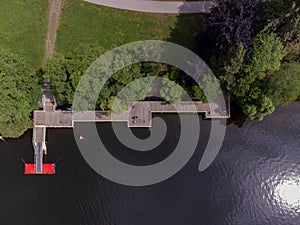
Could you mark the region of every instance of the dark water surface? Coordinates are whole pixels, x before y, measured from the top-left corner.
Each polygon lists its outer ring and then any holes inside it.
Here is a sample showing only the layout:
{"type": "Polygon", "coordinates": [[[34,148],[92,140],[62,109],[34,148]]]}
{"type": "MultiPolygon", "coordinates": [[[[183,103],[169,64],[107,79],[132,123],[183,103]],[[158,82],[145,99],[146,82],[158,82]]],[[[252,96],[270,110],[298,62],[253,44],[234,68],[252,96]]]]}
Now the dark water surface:
{"type": "MultiPolygon", "coordinates": [[[[71,129],[48,129],[47,137],[49,154],[46,159],[48,163],[57,160],[57,174],[53,176],[24,176],[22,158],[26,161],[32,161],[31,132],[27,132],[23,137],[17,140],[8,140],[8,144],[0,142],[0,225],[145,225],[300,225],[300,103],[295,103],[287,107],[279,109],[272,115],[265,118],[263,122],[253,121],[247,121],[241,129],[234,125],[228,125],[224,142],[220,152],[213,164],[206,171],[199,173],[197,170],[209,129],[209,121],[201,121],[201,136],[197,150],[192,158],[182,170],[170,179],[155,185],[144,187],[129,187],[113,183],[105,179],[93,171],[83,159],[78,149],[71,129]]],[[[169,155],[175,145],[179,130],[176,115],[163,115],[168,125],[168,136],[160,148],[144,155],[139,153],[122,151],[122,149],[111,133],[110,124],[99,124],[99,131],[103,140],[112,149],[111,153],[116,157],[133,164],[147,164],[148,160],[155,162],[161,160],[169,155]]],[[[147,136],[147,130],[139,129],[134,131],[137,136],[147,136]]]]}

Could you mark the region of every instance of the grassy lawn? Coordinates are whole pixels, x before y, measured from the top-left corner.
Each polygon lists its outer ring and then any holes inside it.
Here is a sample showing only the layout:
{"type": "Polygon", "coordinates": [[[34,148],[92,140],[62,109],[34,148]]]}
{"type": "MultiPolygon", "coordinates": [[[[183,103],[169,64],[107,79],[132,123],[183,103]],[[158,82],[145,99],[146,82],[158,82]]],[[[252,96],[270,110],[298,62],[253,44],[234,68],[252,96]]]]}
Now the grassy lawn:
{"type": "Polygon", "coordinates": [[[57,37],[56,47],[56,51],[63,53],[72,49],[81,43],[97,43],[106,50],[109,50],[120,45],[134,41],[152,39],[167,40],[177,20],[176,15],[154,14],[142,13],[122,10],[105,7],[82,2],[81,0],[66,0],[63,11],[57,37]]]}
{"type": "Polygon", "coordinates": [[[17,54],[24,58],[32,68],[37,68],[41,66],[42,61],[44,54],[44,42],[47,26],[47,19],[48,1],[44,0],[0,0],[0,46],[4,49],[17,54]]]}

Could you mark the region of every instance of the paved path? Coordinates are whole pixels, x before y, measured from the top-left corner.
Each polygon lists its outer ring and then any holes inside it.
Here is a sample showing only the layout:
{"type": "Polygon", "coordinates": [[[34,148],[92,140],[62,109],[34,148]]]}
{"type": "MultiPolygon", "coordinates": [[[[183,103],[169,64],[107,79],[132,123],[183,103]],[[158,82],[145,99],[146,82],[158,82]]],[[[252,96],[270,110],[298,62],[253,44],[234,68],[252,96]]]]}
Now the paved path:
{"type": "Polygon", "coordinates": [[[153,13],[160,13],[179,14],[202,13],[209,13],[211,8],[217,4],[211,1],[195,1],[191,2],[169,1],[161,1],[139,0],[83,0],[89,2],[95,4],[106,6],[114,8],[129,10],[134,11],[153,13]]]}

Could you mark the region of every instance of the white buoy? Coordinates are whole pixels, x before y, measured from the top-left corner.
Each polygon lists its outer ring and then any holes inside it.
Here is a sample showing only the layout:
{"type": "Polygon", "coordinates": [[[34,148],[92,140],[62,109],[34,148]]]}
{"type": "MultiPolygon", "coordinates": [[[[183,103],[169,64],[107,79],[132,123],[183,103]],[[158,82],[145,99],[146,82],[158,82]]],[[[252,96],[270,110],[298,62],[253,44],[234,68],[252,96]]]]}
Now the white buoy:
{"type": "Polygon", "coordinates": [[[80,140],[84,140],[85,138],[82,136],[79,137],[80,140]]]}
{"type": "Polygon", "coordinates": [[[0,134],[0,140],[1,140],[7,144],[8,144],[2,136],[0,134]]]}

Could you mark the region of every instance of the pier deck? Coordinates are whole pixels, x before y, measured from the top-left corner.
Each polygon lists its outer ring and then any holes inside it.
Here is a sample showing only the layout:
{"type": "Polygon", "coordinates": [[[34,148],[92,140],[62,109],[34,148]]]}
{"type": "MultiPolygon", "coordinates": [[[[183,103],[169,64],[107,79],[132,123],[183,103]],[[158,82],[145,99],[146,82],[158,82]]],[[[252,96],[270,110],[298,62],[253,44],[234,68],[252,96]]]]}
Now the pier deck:
{"type": "Polygon", "coordinates": [[[93,111],[77,112],[56,110],[56,103],[55,99],[51,94],[48,83],[46,81],[44,88],[44,95],[42,101],[43,110],[38,110],[34,111],[34,123],[32,143],[33,143],[35,155],[34,158],[34,164],[25,164],[25,174],[51,174],[55,173],[55,164],[43,164],[43,154],[47,153],[46,144],[46,128],[73,128],[75,122],[127,122],[128,127],[151,127],[152,123],[152,113],[204,113],[205,118],[216,118],[225,119],[230,117],[229,100],[225,101],[225,105],[221,106],[213,103],[209,104],[207,103],[188,101],[172,105],[166,103],[161,101],[147,101],[135,102],[131,108],[119,115],[114,115],[107,111],[93,111]]]}
{"type": "Polygon", "coordinates": [[[215,104],[210,104],[198,102],[182,102],[178,104],[171,105],[160,101],[145,101],[143,102],[136,102],[130,110],[126,111],[119,115],[112,115],[107,111],[91,111],[79,112],[63,111],[59,110],[55,111],[34,111],[34,126],[36,129],[36,139],[40,140],[39,134],[41,132],[41,127],[66,128],[73,128],[75,122],[127,122],[129,127],[151,127],[152,113],[204,113],[206,118],[228,118],[230,116],[226,107],[221,108],[215,104]]]}

